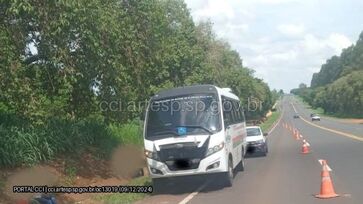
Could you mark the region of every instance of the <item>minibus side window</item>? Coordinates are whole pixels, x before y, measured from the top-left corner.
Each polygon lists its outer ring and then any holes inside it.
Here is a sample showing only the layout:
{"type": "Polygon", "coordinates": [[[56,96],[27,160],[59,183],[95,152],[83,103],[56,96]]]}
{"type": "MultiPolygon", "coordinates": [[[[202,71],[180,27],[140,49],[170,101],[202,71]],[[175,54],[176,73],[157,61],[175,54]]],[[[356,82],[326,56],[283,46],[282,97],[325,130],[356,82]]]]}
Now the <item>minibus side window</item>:
{"type": "Polygon", "coordinates": [[[240,103],[239,110],[239,111],[241,115],[241,122],[245,122],[245,117],[243,108],[241,104],[240,103]]]}
{"type": "Polygon", "coordinates": [[[244,122],[244,116],[242,110],[241,112],[241,107],[238,101],[236,100],[232,100],[222,96],[223,106],[223,111],[225,127],[229,126],[227,125],[235,124],[239,123],[244,122]]]}
{"type": "Polygon", "coordinates": [[[229,100],[232,105],[232,114],[233,120],[232,124],[234,124],[238,123],[238,117],[235,105],[235,101],[233,100],[229,100]]]}
{"type": "Polygon", "coordinates": [[[233,107],[232,103],[227,99],[226,98],[222,96],[222,104],[223,112],[224,124],[225,128],[226,128],[234,122],[233,119],[232,113],[233,107]]]}
{"type": "Polygon", "coordinates": [[[233,101],[235,116],[236,116],[236,120],[235,123],[239,123],[242,122],[242,117],[239,110],[239,105],[238,101],[233,101]]]}

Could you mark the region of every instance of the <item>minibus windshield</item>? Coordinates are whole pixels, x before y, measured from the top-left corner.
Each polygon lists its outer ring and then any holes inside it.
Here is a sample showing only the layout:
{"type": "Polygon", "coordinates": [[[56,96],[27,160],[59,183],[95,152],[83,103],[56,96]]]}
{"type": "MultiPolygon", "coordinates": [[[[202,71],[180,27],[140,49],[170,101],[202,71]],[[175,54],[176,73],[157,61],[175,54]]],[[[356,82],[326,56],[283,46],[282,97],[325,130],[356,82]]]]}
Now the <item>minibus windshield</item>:
{"type": "Polygon", "coordinates": [[[177,137],[185,135],[207,135],[215,133],[221,129],[220,118],[220,114],[217,96],[213,94],[194,94],[192,95],[185,95],[162,99],[160,100],[155,100],[150,103],[147,120],[146,133],[146,138],[151,140],[167,138],[168,137],[177,137]]]}

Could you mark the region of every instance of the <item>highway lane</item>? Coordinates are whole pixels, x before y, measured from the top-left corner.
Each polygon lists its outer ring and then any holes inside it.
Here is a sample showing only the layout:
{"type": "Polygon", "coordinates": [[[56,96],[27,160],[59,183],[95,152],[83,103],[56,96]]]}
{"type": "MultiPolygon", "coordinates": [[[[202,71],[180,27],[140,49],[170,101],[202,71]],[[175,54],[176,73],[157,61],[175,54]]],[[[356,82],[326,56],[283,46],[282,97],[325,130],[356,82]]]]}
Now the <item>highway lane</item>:
{"type": "Polygon", "coordinates": [[[330,203],[334,204],[343,203],[362,203],[363,199],[363,190],[362,186],[363,180],[363,153],[362,142],[358,141],[329,132],[310,125],[299,119],[293,119],[294,110],[291,104],[291,98],[285,97],[282,104],[284,109],[282,122],[286,122],[296,127],[311,145],[312,153],[307,155],[300,154],[301,145],[301,141],[295,140],[290,131],[283,127],[280,123],[276,128],[269,136],[269,146],[270,152],[267,157],[260,157],[257,155],[251,155],[246,161],[246,170],[236,174],[233,187],[229,188],[223,188],[216,179],[212,178],[198,179],[190,178],[168,183],[167,190],[157,195],[152,196],[138,203],[182,203],[201,204],[228,203],[281,204],[330,203]],[[331,172],[336,192],[343,194],[341,197],[325,200],[316,199],[313,195],[319,192],[321,179],[320,176],[321,166],[317,159],[327,159],[329,166],[334,170],[331,172]],[[203,189],[197,189],[206,182],[207,184],[203,189]]]}
{"type": "MultiPolygon", "coordinates": [[[[351,194],[350,200],[354,200],[354,203],[362,203],[363,199],[363,189],[362,185],[363,181],[363,176],[362,172],[363,166],[363,142],[349,138],[317,128],[312,128],[312,126],[301,120],[295,118],[292,122],[296,128],[300,130],[301,134],[306,138],[311,145],[311,149],[315,158],[320,158],[327,159],[331,168],[333,169],[334,182],[345,187],[340,191],[343,193],[351,194]]],[[[336,129],[343,131],[339,123],[334,120],[336,129]]],[[[348,129],[344,129],[345,132],[352,133],[357,133],[348,129]]]]}
{"type": "MultiPolygon", "coordinates": [[[[331,119],[329,117],[319,116],[323,119],[320,122],[316,120],[316,124],[325,127],[348,133],[361,137],[363,137],[363,124],[357,124],[345,122],[337,120],[331,119]]],[[[291,96],[287,96],[288,100],[291,101],[295,108],[295,109],[299,114],[301,116],[308,120],[310,120],[310,111],[306,108],[304,104],[299,101],[295,98],[291,96]]]]}

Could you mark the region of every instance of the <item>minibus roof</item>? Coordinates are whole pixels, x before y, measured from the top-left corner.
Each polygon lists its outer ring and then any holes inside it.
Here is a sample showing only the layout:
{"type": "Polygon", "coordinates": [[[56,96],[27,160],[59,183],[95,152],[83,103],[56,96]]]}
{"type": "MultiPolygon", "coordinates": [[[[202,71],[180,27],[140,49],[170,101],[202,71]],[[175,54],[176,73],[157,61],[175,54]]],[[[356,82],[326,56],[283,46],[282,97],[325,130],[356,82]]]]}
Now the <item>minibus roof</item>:
{"type": "Polygon", "coordinates": [[[239,98],[231,92],[229,90],[231,89],[220,88],[213,85],[195,85],[191,86],[186,86],[180,87],[164,90],[161,91],[152,97],[151,100],[156,100],[176,96],[192,94],[211,93],[216,94],[220,94],[231,98],[237,100],[239,100],[239,98]]]}

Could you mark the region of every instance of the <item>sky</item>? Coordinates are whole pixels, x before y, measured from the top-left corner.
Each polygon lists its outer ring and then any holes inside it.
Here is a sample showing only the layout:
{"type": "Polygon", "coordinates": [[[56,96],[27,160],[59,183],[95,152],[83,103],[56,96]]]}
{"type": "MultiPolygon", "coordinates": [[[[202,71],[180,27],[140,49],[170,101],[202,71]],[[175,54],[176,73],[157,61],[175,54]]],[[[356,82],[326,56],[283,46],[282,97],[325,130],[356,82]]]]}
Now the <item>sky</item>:
{"type": "Polygon", "coordinates": [[[286,92],[302,83],[310,84],[313,73],[318,72],[327,59],[335,55],[340,55],[342,50],[350,46],[357,41],[359,35],[363,30],[363,0],[185,0],[195,22],[210,20],[213,24],[213,28],[218,37],[229,42],[232,48],[239,52],[244,65],[255,70],[255,76],[262,79],[275,89],[282,89],[286,92]]]}

